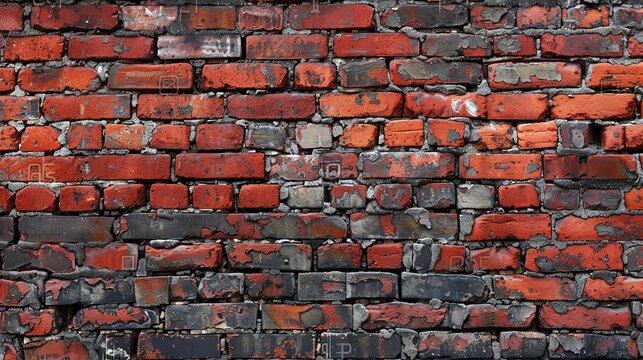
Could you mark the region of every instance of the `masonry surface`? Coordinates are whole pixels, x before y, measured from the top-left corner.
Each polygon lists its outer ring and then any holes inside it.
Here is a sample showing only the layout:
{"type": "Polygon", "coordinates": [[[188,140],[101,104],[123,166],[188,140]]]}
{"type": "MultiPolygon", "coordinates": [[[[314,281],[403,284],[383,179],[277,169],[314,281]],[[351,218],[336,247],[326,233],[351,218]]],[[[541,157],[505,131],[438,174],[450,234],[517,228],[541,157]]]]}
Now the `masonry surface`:
{"type": "Polygon", "coordinates": [[[643,357],[643,122],[640,118],[643,74],[643,5],[640,1],[520,0],[318,2],[226,0],[124,2],[36,2],[3,2],[0,9],[0,359],[317,359],[635,359],[643,357]]]}

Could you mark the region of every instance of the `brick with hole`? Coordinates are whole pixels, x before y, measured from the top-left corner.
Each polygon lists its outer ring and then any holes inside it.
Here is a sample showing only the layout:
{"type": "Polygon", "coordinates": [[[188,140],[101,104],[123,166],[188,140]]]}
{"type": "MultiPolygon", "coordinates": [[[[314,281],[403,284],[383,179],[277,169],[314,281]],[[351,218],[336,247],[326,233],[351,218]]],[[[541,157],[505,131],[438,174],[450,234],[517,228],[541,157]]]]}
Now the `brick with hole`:
{"type": "Polygon", "coordinates": [[[306,90],[321,89],[330,89],[336,87],[337,74],[337,70],[335,65],[331,63],[298,63],[294,69],[294,84],[296,89],[306,90]]]}
{"type": "Polygon", "coordinates": [[[250,89],[284,89],[288,84],[288,69],[282,65],[266,63],[232,63],[228,64],[221,64],[205,65],[202,70],[200,84],[201,89],[208,90],[216,90],[223,89],[227,90],[250,89]]]}
{"type": "Polygon", "coordinates": [[[268,31],[279,30],[283,29],[283,24],[284,16],[282,7],[274,6],[270,7],[260,6],[244,6],[238,9],[239,17],[239,28],[245,30],[264,30],[268,31]]]}
{"type": "Polygon", "coordinates": [[[145,133],[146,129],[145,125],[108,124],[105,127],[105,132],[104,147],[107,149],[124,149],[128,150],[139,151],[148,145],[147,144],[145,138],[145,133]]]}
{"type": "Polygon", "coordinates": [[[155,55],[154,50],[155,42],[153,38],[143,36],[123,37],[107,35],[73,35],[70,39],[68,45],[68,58],[75,60],[94,60],[98,61],[123,60],[133,60],[148,61],[153,59],[155,55]]]}
{"type": "Polygon", "coordinates": [[[65,37],[58,35],[36,35],[38,36],[7,37],[5,41],[3,60],[7,62],[39,62],[62,59],[65,37]]]}
{"type": "Polygon", "coordinates": [[[133,271],[137,268],[139,252],[138,251],[138,245],[129,243],[110,243],[101,247],[84,247],[84,257],[82,265],[90,268],[97,269],[117,271],[133,271]]]}
{"type": "Polygon", "coordinates": [[[390,147],[418,147],[423,145],[425,137],[424,134],[424,122],[421,120],[401,120],[397,121],[392,121],[385,124],[384,131],[385,144],[390,147]]]}
{"type": "Polygon", "coordinates": [[[372,245],[367,248],[367,267],[370,269],[398,269],[402,268],[403,247],[403,243],[391,243],[387,244],[376,244],[372,245]]]}
{"type": "Polygon", "coordinates": [[[107,210],[126,210],[145,205],[147,202],[145,185],[141,184],[118,184],[106,187],[103,191],[103,208],[107,210]]]}
{"type": "Polygon", "coordinates": [[[207,243],[201,243],[199,244],[191,244],[179,245],[175,247],[166,249],[156,248],[149,246],[145,246],[145,254],[147,271],[157,272],[162,271],[193,270],[203,269],[206,270],[213,270],[218,269],[222,262],[223,250],[221,244],[207,243]]]}
{"type": "Polygon", "coordinates": [[[239,191],[239,207],[247,209],[272,209],[278,207],[280,203],[280,186],[277,184],[248,184],[242,186],[239,191]]]}
{"type": "Polygon", "coordinates": [[[69,149],[74,150],[101,150],[103,146],[103,128],[101,124],[97,122],[80,122],[78,123],[71,123],[66,133],[66,144],[69,149]]]}
{"type": "Polygon", "coordinates": [[[185,94],[171,95],[145,94],[141,94],[138,99],[137,110],[138,117],[142,119],[165,120],[179,120],[220,118],[224,116],[224,98],[202,94],[196,95],[185,94]]]}
{"type": "Polygon", "coordinates": [[[28,127],[23,130],[20,140],[20,150],[26,152],[51,152],[60,149],[62,146],[58,139],[60,135],[60,131],[52,126],[34,126],[32,127],[28,127]]]}
{"type": "Polygon", "coordinates": [[[618,125],[614,125],[612,126],[605,126],[601,131],[601,145],[605,150],[612,151],[616,151],[624,149],[625,145],[625,127],[618,125]]]}
{"type": "Polygon", "coordinates": [[[182,184],[153,184],[150,188],[150,207],[158,209],[186,209],[189,205],[189,194],[188,187],[182,184]]]}
{"type": "Polygon", "coordinates": [[[150,147],[158,149],[169,150],[188,150],[190,147],[190,134],[191,130],[190,126],[182,125],[162,124],[155,128],[152,132],[151,136],[150,147]]]}
{"type": "Polygon", "coordinates": [[[59,207],[62,212],[85,212],[94,211],[99,208],[100,200],[100,190],[94,186],[74,185],[76,186],[65,186],[60,190],[59,199],[59,207]]]}
{"type": "Polygon", "coordinates": [[[427,123],[427,144],[434,146],[442,146],[455,147],[464,146],[465,142],[465,134],[466,124],[463,122],[446,120],[436,119],[429,119],[427,123]]]}
{"type": "Polygon", "coordinates": [[[412,186],[409,184],[379,184],[375,186],[375,198],[379,206],[385,209],[403,209],[410,206],[413,199],[412,186]]]}
{"type": "Polygon", "coordinates": [[[233,209],[233,204],[234,190],[231,185],[205,184],[197,184],[192,190],[192,204],[195,209],[233,209]]]}
{"type": "Polygon", "coordinates": [[[513,120],[540,121],[545,119],[549,113],[547,95],[541,94],[504,94],[497,93],[486,96],[487,119],[492,120],[513,120]]]}
{"type": "Polygon", "coordinates": [[[301,271],[309,271],[312,264],[312,250],[310,246],[305,244],[290,244],[244,243],[226,245],[226,256],[231,266],[235,269],[250,269],[267,268],[280,270],[301,271]]]}

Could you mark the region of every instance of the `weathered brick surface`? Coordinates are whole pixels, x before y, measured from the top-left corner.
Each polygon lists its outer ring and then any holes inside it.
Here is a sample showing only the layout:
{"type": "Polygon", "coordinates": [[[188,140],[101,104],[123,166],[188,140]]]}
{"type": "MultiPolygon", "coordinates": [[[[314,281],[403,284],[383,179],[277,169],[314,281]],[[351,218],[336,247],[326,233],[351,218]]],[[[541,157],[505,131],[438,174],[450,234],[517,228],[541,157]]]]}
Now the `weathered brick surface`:
{"type": "Polygon", "coordinates": [[[640,1],[529,0],[513,1],[295,1],[251,0],[111,2],[39,1],[13,0],[0,3],[0,359],[451,359],[635,359],[643,356],[643,219],[641,89],[643,82],[643,7],[640,1]]]}

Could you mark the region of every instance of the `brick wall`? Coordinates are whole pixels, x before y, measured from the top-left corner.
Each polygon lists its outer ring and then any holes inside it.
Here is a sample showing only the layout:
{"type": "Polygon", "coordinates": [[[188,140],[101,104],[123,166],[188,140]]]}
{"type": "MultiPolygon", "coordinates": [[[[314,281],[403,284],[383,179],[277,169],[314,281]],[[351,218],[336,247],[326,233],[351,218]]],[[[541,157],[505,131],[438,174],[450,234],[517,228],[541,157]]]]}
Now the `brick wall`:
{"type": "Polygon", "coordinates": [[[0,5],[2,63],[0,76],[0,359],[59,359],[306,358],[576,358],[635,359],[643,356],[643,221],[641,87],[643,80],[643,10],[640,1],[512,1],[368,1],[310,5],[299,1],[205,0],[183,3],[163,0],[155,2],[6,2],[0,5]]]}

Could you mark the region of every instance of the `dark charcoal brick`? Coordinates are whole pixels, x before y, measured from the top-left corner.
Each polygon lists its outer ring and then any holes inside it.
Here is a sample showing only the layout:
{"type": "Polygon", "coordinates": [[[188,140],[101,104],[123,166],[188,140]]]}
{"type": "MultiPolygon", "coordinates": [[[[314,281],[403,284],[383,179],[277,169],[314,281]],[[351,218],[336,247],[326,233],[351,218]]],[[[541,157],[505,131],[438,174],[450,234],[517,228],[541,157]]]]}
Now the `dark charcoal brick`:
{"type": "Polygon", "coordinates": [[[303,273],[298,275],[298,299],[304,301],[321,301],[344,300],[346,297],[346,274],[341,272],[330,272],[326,273],[303,273]]]}
{"type": "Polygon", "coordinates": [[[475,302],[485,300],[487,293],[487,289],[485,283],[481,277],[471,275],[421,274],[416,274],[406,272],[402,274],[402,299],[429,300],[434,298],[447,301],[462,302],[475,302]]]}
{"type": "Polygon", "coordinates": [[[398,274],[375,272],[356,272],[346,274],[347,298],[398,298],[398,274]]]}
{"type": "Polygon", "coordinates": [[[553,334],[549,336],[549,356],[553,359],[635,359],[639,358],[637,353],[636,340],[629,336],[621,335],[607,335],[591,334],[553,334]]]}
{"type": "Polygon", "coordinates": [[[527,332],[511,331],[509,332],[500,332],[500,338],[501,356],[504,358],[541,358],[545,353],[547,345],[546,335],[535,332],[527,332]]]}
{"type": "Polygon", "coordinates": [[[494,337],[487,333],[452,333],[440,331],[430,331],[419,334],[418,357],[422,359],[435,358],[470,359],[489,359],[493,358],[492,344],[494,337]]]}
{"type": "Polygon", "coordinates": [[[422,29],[446,27],[460,26],[468,23],[468,13],[467,8],[461,5],[404,5],[387,11],[383,16],[382,23],[387,26],[397,28],[408,26],[422,29]]]}
{"type": "Polygon", "coordinates": [[[358,333],[322,333],[320,337],[321,347],[321,355],[326,358],[337,359],[347,358],[350,359],[390,359],[399,357],[401,350],[401,337],[397,334],[392,334],[390,337],[378,334],[358,333]]]}
{"type": "Polygon", "coordinates": [[[222,299],[239,296],[243,288],[244,276],[242,273],[218,273],[203,278],[199,286],[199,296],[203,299],[222,299]]]}
{"type": "Polygon", "coordinates": [[[371,215],[364,213],[359,213],[351,215],[351,219],[350,226],[353,237],[359,239],[405,239],[436,238],[453,239],[458,229],[458,223],[456,214],[434,213],[418,211],[418,209],[410,209],[405,212],[395,212],[391,214],[381,215],[371,215]],[[412,213],[412,211],[417,211],[417,213],[412,213]]]}
{"type": "Polygon", "coordinates": [[[67,216],[28,216],[26,215],[20,218],[18,226],[21,241],[46,242],[107,242],[112,241],[113,237],[111,231],[114,220],[112,217],[89,217],[67,216]]]}
{"type": "Polygon", "coordinates": [[[257,304],[251,303],[219,303],[215,304],[170,305],[166,307],[165,328],[168,330],[192,330],[217,329],[252,329],[256,328],[258,308],[257,304]]]}
{"type": "Polygon", "coordinates": [[[221,356],[220,341],[220,335],[201,335],[144,333],[139,335],[138,350],[138,357],[141,359],[187,359],[210,358],[218,358],[221,356]]]}
{"type": "Polygon", "coordinates": [[[10,242],[14,239],[15,229],[14,221],[12,217],[0,217],[0,241],[6,241],[10,242]]]}
{"type": "Polygon", "coordinates": [[[227,257],[230,264],[234,269],[269,269],[299,271],[309,271],[312,265],[312,250],[310,246],[305,244],[277,244],[255,243],[238,243],[227,245],[225,249],[227,257]]]}
{"type": "Polygon", "coordinates": [[[315,334],[231,334],[226,337],[230,354],[232,358],[250,358],[255,359],[278,358],[305,359],[310,359],[314,358],[315,352],[315,334]]]}
{"type": "Polygon", "coordinates": [[[264,274],[258,273],[256,274],[245,274],[244,288],[244,292],[254,298],[288,298],[294,296],[295,286],[295,275],[290,273],[274,274],[264,274]]]}

